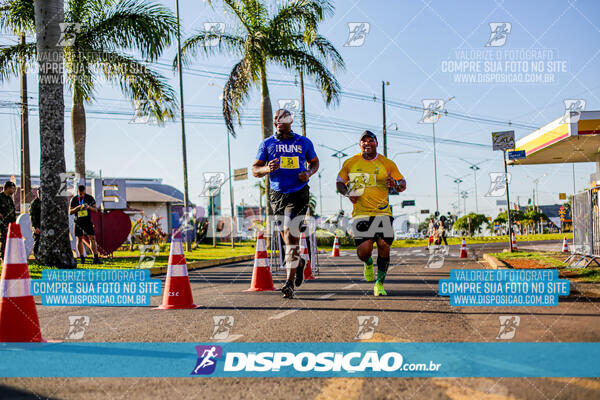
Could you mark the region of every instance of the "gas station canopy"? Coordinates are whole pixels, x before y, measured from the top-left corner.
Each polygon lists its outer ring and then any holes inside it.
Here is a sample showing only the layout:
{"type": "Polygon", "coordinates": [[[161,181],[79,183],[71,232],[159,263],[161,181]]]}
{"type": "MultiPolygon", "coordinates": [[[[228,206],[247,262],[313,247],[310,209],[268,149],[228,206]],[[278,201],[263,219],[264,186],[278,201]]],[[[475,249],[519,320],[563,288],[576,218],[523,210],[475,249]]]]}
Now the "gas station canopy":
{"type": "Polygon", "coordinates": [[[508,164],[517,165],[524,165],[558,163],[591,162],[600,162],[600,111],[583,111],[577,112],[571,111],[517,141],[514,150],[525,150],[526,158],[518,160],[512,160],[508,164]]]}

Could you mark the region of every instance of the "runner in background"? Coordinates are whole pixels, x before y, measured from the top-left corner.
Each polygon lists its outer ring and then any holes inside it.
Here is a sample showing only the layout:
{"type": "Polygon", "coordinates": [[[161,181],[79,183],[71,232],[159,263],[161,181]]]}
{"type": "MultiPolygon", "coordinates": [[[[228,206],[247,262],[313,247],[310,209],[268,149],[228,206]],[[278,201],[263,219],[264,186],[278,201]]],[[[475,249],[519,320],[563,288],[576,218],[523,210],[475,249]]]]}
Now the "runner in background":
{"type": "Polygon", "coordinates": [[[372,255],[374,242],[377,244],[377,279],[374,288],[374,296],[387,295],[383,285],[390,262],[389,254],[391,245],[394,239],[393,220],[389,199],[389,192],[403,192],[406,188],[406,181],[393,161],[377,153],[377,139],[375,134],[367,130],[361,134],[359,144],[361,152],[345,161],[338,175],[336,185],[338,192],[349,198],[353,205],[353,214],[354,222],[353,231],[358,257],[364,264],[364,276],[367,283],[375,280],[372,255]]]}
{"type": "Polygon", "coordinates": [[[95,232],[91,217],[90,212],[97,212],[96,204],[95,200],[92,196],[85,193],[86,188],[85,185],[78,185],[78,195],[71,198],[69,214],[75,214],[74,224],[75,226],[75,234],[77,242],[77,247],[80,257],[81,264],[85,264],[85,257],[83,251],[83,238],[86,236],[89,242],[89,246],[94,255],[93,264],[100,264],[95,237],[95,232]]]}
{"type": "Polygon", "coordinates": [[[256,158],[252,168],[253,175],[260,178],[268,174],[270,185],[269,197],[276,223],[283,224],[283,238],[285,245],[285,261],[287,273],[287,279],[281,290],[285,298],[294,298],[294,288],[302,285],[304,273],[304,262],[299,255],[299,224],[296,218],[304,218],[308,210],[309,196],[308,180],[319,169],[319,161],[311,141],[307,138],[293,132],[291,128],[293,120],[291,113],[284,109],[280,109],[275,112],[274,119],[276,134],[266,139],[260,144],[256,158]]]}

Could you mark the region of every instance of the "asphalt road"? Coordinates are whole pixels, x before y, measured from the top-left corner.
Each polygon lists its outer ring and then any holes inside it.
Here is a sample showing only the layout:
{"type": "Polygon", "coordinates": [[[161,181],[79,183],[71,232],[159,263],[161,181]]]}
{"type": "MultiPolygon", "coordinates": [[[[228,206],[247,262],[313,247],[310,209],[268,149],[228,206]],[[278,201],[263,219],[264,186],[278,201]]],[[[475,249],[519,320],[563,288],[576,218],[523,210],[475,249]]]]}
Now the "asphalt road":
{"type": "MultiPolygon", "coordinates": [[[[227,340],[245,342],[351,342],[357,340],[358,316],[377,316],[380,320],[371,341],[408,342],[498,342],[499,316],[520,316],[520,323],[513,341],[524,342],[600,342],[600,300],[574,296],[562,298],[558,307],[450,307],[448,297],[437,297],[437,280],[447,277],[451,268],[484,268],[478,260],[485,251],[496,251],[505,246],[501,244],[471,245],[470,259],[458,259],[458,247],[452,246],[440,269],[425,268],[430,256],[424,248],[393,249],[390,270],[386,283],[387,297],[373,298],[372,284],[362,281],[362,266],[352,252],[342,250],[342,257],[336,259],[320,254],[320,274],[316,280],[307,282],[298,290],[296,299],[284,300],[279,292],[244,292],[250,285],[252,263],[241,263],[190,272],[194,301],[203,307],[193,310],[158,311],[149,308],[87,307],[48,307],[37,305],[44,338],[52,340],[64,339],[68,329],[68,316],[89,316],[90,323],[82,340],[92,342],[148,341],[153,342],[212,342],[213,316],[233,316],[234,323],[227,340]]],[[[475,399],[600,399],[600,379],[560,378],[463,378],[458,379],[406,378],[380,379],[358,378],[261,378],[151,378],[42,378],[12,379],[2,378],[0,382],[0,398],[115,399],[177,398],[310,399],[475,399]]],[[[283,275],[275,274],[276,287],[281,285],[283,275]]],[[[154,297],[153,305],[160,304],[160,297],[154,297]]]]}

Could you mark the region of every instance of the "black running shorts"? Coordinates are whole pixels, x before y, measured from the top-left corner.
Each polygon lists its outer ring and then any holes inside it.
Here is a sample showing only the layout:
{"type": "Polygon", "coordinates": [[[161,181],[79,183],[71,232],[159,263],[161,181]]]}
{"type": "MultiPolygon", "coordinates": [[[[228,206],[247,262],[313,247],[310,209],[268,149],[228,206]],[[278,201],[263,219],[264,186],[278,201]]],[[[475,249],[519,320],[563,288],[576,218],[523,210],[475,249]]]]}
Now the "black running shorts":
{"type": "Polygon", "coordinates": [[[353,232],[355,243],[357,247],[364,242],[370,240],[375,242],[380,238],[384,240],[390,246],[394,240],[394,234],[393,225],[394,217],[387,215],[379,215],[377,216],[363,217],[354,219],[353,224],[353,232]]]}

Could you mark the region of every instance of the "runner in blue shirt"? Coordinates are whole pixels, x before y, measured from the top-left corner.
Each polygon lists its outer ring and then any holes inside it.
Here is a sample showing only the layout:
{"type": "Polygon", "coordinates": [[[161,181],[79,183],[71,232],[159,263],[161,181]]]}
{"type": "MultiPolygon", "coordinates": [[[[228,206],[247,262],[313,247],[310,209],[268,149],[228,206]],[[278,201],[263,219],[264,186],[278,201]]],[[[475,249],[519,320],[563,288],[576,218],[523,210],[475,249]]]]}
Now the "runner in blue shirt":
{"type": "Polygon", "coordinates": [[[290,226],[298,226],[299,224],[290,225],[291,221],[297,217],[306,215],[309,201],[309,190],[308,181],[310,177],[316,173],[319,167],[319,161],[311,141],[305,137],[295,133],[290,129],[293,119],[291,113],[283,108],[275,111],[274,120],[276,135],[266,139],[260,144],[255,162],[252,167],[253,175],[259,178],[269,174],[270,189],[269,198],[276,221],[283,221],[283,238],[285,245],[287,280],[281,290],[285,298],[293,298],[294,288],[302,284],[304,272],[304,263],[299,254],[299,233],[290,231],[290,226]]]}

